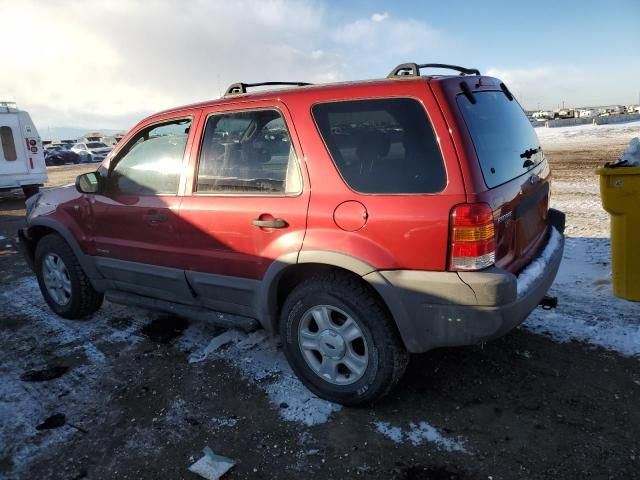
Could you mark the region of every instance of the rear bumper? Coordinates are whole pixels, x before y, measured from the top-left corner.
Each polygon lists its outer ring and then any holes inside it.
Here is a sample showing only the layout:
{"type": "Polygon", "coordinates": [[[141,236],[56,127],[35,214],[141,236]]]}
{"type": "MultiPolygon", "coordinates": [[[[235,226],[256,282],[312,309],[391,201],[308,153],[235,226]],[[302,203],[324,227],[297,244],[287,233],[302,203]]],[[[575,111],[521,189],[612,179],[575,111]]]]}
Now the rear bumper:
{"type": "Polygon", "coordinates": [[[530,265],[543,268],[526,268],[519,276],[495,267],[476,272],[377,271],[364,277],[375,287],[385,300],[395,320],[407,350],[414,353],[423,352],[439,347],[468,345],[486,341],[502,336],[522,323],[541,301],[556,277],[564,251],[564,215],[557,211],[552,216],[555,232],[551,233],[544,247],[530,265]],[[540,272],[537,276],[534,271],[540,272]]]}

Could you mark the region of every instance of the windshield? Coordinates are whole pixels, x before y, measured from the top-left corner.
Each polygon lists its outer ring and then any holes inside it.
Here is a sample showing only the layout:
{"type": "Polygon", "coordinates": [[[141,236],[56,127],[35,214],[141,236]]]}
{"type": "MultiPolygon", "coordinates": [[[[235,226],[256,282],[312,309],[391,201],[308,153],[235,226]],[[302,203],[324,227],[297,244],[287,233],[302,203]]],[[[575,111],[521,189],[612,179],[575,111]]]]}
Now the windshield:
{"type": "Polygon", "coordinates": [[[89,142],[88,144],[87,142],[87,147],[92,148],[102,148],[109,147],[105,144],[100,142],[89,142]]]}
{"type": "Polygon", "coordinates": [[[507,182],[525,173],[543,160],[542,150],[535,132],[519,104],[514,100],[510,101],[502,91],[489,91],[485,92],[475,92],[476,103],[472,104],[465,95],[458,95],[457,101],[472,139],[485,181],[488,187],[492,188],[507,182]]]}

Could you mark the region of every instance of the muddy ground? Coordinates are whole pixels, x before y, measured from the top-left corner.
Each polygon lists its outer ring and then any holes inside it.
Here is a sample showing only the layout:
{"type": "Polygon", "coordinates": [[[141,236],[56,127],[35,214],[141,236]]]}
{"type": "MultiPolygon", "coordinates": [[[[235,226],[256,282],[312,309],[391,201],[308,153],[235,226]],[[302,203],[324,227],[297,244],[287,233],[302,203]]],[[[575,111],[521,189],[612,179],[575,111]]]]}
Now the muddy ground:
{"type": "MultiPolygon", "coordinates": [[[[52,318],[35,290],[29,272],[15,248],[14,233],[23,220],[24,206],[19,194],[1,194],[0,207],[0,276],[3,289],[14,292],[0,304],[0,374],[6,385],[18,385],[17,389],[0,387],[0,421],[12,424],[0,442],[0,478],[41,479],[198,479],[186,469],[206,446],[238,463],[227,475],[227,479],[271,478],[472,479],[623,479],[640,478],[640,360],[581,343],[559,343],[521,329],[483,346],[439,350],[412,357],[406,377],[389,397],[375,407],[337,410],[325,421],[310,425],[285,419],[288,402],[274,403],[261,383],[243,376],[237,364],[218,359],[189,364],[191,346],[180,339],[196,327],[211,337],[221,332],[212,327],[198,326],[180,319],[128,309],[112,309],[101,326],[95,318],[81,324],[52,318]],[[441,444],[421,440],[396,442],[379,432],[375,422],[384,422],[407,430],[423,421],[436,428],[442,436],[462,442],[464,449],[447,449],[441,444]],[[57,414],[66,415],[60,428],[36,430],[47,417],[57,414]]],[[[614,159],[620,148],[578,151],[546,149],[559,184],[582,180],[605,161],[614,159]]],[[[67,184],[84,167],[62,167],[49,171],[52,184],[67,184]]]]}

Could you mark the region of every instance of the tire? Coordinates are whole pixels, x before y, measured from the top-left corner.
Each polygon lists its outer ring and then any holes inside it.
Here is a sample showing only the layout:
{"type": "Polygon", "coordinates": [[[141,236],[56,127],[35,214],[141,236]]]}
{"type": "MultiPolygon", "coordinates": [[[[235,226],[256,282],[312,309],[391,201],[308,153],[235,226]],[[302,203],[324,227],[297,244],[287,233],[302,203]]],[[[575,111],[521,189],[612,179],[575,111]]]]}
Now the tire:
{"type": "Polygon", "coordinates": [[[24,185],[26,186],[22,186],[22,188],[25,198],[27,199],[38,193],[40,188],[38,185],[24,185]]]}
{"type": "Polygon", "coordinates": [[[292,369],[309,390],[324,399],[345,405],[370,404],[386,395],[397,383],[404,374],[409,358],[390,315],[382,303],[362,280],[339,272],[329,272],[309,279],[298,285],[286,299],[281,313],[280,332],[284,352],[292,369]]]}
{"type": "Polygon", "coordinates": [[[48,234],[37,243],[34,260],[34,266],[39,285],[44,298],[51,309],[59,316],[70,319],[82,319],[96,312],[102,304],[104,296],[93,288],[71,248],[62,237],[57,234],[48,234]]]}

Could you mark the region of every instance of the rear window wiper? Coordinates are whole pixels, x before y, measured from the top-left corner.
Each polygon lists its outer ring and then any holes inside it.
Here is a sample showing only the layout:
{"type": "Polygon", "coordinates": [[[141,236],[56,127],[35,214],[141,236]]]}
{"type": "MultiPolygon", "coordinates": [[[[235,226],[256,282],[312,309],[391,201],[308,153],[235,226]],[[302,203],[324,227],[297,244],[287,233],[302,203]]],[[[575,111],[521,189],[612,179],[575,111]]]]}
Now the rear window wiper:
{"type": "Polygon", "coordinates": [[[536,147],[538,148],[533,148],[525,150],[524,152],[520,154],[520,158],[524,158],[526,159],[524,163],[523,164],[523,168],[527,168],[534,165],[534,163],[531,159],[531,157],[541,151],[541,147],[536,147]]]}

